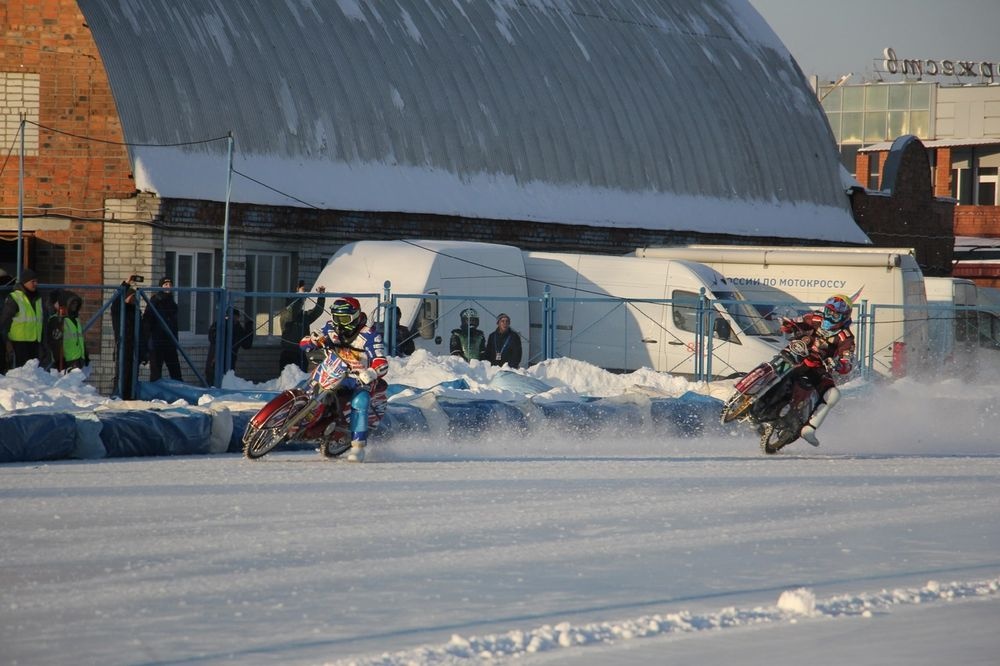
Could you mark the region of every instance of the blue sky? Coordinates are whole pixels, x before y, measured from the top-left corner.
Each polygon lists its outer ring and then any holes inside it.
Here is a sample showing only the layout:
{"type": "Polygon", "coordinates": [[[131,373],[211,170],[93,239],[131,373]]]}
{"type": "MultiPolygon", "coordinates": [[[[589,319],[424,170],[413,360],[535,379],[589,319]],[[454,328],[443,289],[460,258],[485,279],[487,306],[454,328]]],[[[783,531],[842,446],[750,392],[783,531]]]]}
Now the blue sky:
{"type": "Polygon", "coordinates": [[[1000,64],[1000,41],[997,30],[1000,25],[1000,2],[993,0],[878,0],[750,0],[751,4],[760,12],[792,53],[806,76],[818,75],[821,80],[835,80],[843,74],[853,73],[852,83],[875,78],[873,61],[880,60],[884,47],[892,47],[900,58],[986,61],[1000,64]]]}

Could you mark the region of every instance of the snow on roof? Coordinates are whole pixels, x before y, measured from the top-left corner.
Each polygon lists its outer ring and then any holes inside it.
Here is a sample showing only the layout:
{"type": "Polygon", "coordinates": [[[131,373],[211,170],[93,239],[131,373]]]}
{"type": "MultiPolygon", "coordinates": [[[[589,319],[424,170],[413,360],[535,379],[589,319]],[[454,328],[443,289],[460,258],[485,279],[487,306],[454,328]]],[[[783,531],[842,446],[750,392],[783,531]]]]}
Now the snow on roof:
{"type": "MultiPolygon", "coordinates": [[[[409,212],[606,226],[868,242],[851,217],[833,141],[818,101],[788,51],[747,0],[676,0],[665,4],[634,0],[533,0],[485,2],[319,3],[297,0],[278,3],[205,3],[199,0],[79,0],[104,62],[129,143],[161,145],[235,135],[233,201],[330,209],[409,212]]],[[[192,146],[132,147],[137,187],[168,198],[225,199],[227,142],[221,140],[192,146]]]]}

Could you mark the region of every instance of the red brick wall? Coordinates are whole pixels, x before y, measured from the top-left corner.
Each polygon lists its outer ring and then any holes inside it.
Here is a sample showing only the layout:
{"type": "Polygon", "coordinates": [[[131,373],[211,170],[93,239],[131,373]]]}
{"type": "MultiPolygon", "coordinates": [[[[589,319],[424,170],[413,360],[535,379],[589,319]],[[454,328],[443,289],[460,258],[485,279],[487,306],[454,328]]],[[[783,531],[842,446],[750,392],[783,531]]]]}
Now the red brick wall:
{"type": "MultiPolygon", "coordinates": [[[[135,191],[125,148],[121,126],[105,71],[96,47],[75,0],[4,0],[0,5],[0,72],[38,73],[40,80],[39,124],[64,133],[38,129],[39,143],[38,154],[25,156],[25,230],[32,230],[31,219],[46,214],[69,222],[66,230],[36,229],[32,265],[45,283],[101,283],[103,270],[102,226],[104,198],[128,196],[135,191]],[[79,137],[88,137],[114,143],[87,140],[79,137]]],[[[0,216],[16,218],[18,196],[18,169],[15,155],[0,177],[0,216]]]]}
{"type": "Polygon", "coordinates": [[[967,206],[957,205],[955,209],[955,234],[961,236],[1000,237],[1000,206],[967,206]]]}

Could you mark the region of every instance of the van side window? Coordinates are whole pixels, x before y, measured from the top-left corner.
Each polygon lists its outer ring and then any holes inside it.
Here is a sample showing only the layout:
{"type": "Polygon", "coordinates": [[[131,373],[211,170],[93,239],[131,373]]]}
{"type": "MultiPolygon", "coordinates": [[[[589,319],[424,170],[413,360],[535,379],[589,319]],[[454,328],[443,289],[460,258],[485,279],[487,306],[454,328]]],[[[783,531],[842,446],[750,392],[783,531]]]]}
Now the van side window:
{"type": "Polygon", "coordinates": [[[422,300],[418,309],[415,325],[421,338],[426,339],[434,339],[438,315],[438,300],[435,298],[426,298],[422,300]]]}
{"type": "MultiPolygon", "coordinates": [[[[672,319],[675,326],[679,329],[693,333],[697,333],[697,318],[699,294],[677,290],[672,292],[672,319]]],[[[724,319],[717,311],[715,319],[713,334],[715,338],[738,344],[742,344],[730,325],[728,320],[724,319]]],[[[704,325],[708,326],[708,316],[704,325]]]]}
{"type": "Polygon", "coordinates": [[[691,292],[676,290],[671,294],[672,304],[672,319],[675,326],[681,330],[693,333],[697,331],[697,310],[699,299],[699,295],[691,292]]]}

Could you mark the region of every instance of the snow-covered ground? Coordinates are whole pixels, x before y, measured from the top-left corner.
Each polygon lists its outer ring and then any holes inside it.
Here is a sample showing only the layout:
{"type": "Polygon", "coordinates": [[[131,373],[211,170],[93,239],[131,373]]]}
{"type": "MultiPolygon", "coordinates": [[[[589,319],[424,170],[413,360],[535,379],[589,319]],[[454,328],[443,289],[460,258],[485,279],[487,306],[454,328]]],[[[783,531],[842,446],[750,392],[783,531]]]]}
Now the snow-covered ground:
{"type": "MultiPolygon", "coordinates": [[[[1000,643],[1000,377],[994,372],[976,383],[900,381],[888,386],[853,386],[823,431],[819,450],[797,442],[779,456],[762,457],[752,434],[737,428],[722,436],[670,440],[651,432],[570,433],[564,425],[515,437],[502,426],[460,438],[397,438],[371,446],[370,463],[321,462],[312,452],[276,452],[255,463],[234,455],[73,461],[0,465],[0,627],[0,662],[23,664],[446,664],[479,662],[794,665],[805,663],[995,664],[1000,643]]],[[[729,391],[725,384],[709,389],[655,373],[615,376],[569,361],[556,361],[525,374],[557,387],[551,397],[729,391]]],[[[102,401],[77,379],[50,382],[25,374],[0,380],[0,409],[93,407],[102,401]]],[[[475,395],[504,398],[485,385],[495,369],[420,356],[395,363],[393,382],[425,387],[463,376],[475,395]]]]}

